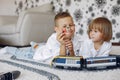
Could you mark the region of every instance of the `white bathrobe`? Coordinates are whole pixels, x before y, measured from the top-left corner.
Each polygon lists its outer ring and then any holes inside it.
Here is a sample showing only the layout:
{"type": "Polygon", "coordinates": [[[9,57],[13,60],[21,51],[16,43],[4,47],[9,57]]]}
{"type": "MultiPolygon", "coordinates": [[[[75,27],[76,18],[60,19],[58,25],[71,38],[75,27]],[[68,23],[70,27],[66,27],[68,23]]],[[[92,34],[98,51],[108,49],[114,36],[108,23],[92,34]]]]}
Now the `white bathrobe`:
{"type": "Polygon", "coordinates": [[[111,50],[112,46],[111,42],[103,42],[103,43],[99,50],[97,50],[94,48],[94,44],[92,40],[90,39],[83,41],[83,43],[81,43],[80,54],[82,56],[85,58],[92,57],[98,57],[102,56],[100,57],[104,56],[108,56],[111,50]]]}
{"type": "MultiPolygon", "coordinates": [[[[60,48],[60,44],[56,39],[57,34],[55,33],[53,33],[48,39],[47,43],[43,46],[38,48],[35,53],[33,57],[33,59],[38,60],[43,60],[41,61],[48,60],[54,58],[54,57],[59,55],[60,48]]],[[[75,54],[76,55],[78,56],[79,54],[80,44],[80,40],[79,36],[74,36],[72,40],[73,44],[73,46],[75,54]]]]}

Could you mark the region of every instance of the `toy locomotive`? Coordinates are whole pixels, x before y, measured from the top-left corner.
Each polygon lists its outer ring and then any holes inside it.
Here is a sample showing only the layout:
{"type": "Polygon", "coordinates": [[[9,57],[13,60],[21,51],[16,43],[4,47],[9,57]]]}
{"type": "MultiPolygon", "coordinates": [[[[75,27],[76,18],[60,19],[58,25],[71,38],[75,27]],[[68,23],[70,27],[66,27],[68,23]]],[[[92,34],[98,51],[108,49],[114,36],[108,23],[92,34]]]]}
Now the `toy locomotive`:
{"type": "Polygon", "coordinates": [[[95,70],[108,69],[120,67],[120,56],[115,56],[101,57],[97,57],[85,58],[84,60],[82,56],[71,57],[67,56],[59,56],[55,57],[52,61],[52,63],[51,63],[53,67],[61,68],[68,69],[80,69],[81,70],[82,69],[95,70]]]}
{"type": "Polygon", "coordinates": [[[70,69],[82,69],[83,65],[82,66],[83,62],[83,57],[79,56],[74,57],[66,56],[68,57],[62,56],[59,56],[55,57],[52,61],[52,66],[55,67],[63,68],[70,69]]]}

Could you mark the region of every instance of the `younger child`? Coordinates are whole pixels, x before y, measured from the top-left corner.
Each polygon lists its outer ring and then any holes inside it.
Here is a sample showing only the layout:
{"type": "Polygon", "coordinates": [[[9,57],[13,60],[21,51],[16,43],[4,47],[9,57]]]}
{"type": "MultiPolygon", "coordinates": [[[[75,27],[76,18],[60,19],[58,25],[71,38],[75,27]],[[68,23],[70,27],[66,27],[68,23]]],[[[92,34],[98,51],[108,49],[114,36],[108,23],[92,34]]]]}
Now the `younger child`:
{"type": "Polygon", "coordinates": [[[102,17],[97,17],[99,18],[94,19],[90,24],[88,28],[88,35],[90,39],[89,40],[85,40],[81,46],[80,52],[80,56],[81,54],[84,58],[89,57],[95,57],[104,56],[108,56],[110,51],[111,51],[111,46],[112,46],[110,41],[112,37],[112,25],[110,21],[106,18],[102,17]]]}

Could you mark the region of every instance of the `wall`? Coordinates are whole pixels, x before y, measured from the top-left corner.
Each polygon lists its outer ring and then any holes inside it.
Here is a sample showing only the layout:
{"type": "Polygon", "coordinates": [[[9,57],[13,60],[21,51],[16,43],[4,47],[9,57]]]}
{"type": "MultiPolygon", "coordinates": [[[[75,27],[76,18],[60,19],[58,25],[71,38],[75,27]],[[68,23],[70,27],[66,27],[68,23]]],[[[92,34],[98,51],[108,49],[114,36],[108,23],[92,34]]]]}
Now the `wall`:
{"type": "Polygon", "coordinates": [[[32,7],[36,7],[43,4],[50,2],[52,0],[0,0],[0,15],[16,15],[20,13],[22,11],[32,7]]]}
{"type": "Polygon", "coordinates": [[[25,10],[29,8],[36,7],[42,5],[46,3],[50,3],[52,1],[50,0],[15,0],[16,9],[16,13],[19,14],[20,12],[25,10]]]}
{"type": "Polygon", "coordinates": [[[16,9],[16,7],[14,3],[14,0],[0,0],[0,15],[16,15],[15,11],[16,9]]]}

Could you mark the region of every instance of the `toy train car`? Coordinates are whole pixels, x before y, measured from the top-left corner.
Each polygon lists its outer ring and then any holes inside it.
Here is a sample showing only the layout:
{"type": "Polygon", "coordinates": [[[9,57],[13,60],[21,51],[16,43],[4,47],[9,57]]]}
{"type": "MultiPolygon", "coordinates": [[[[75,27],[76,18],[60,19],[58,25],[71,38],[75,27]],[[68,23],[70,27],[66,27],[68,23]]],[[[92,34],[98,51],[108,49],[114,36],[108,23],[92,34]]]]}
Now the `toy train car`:
{"type": "Polygon", "coordinates": [[[75,57],[66,56],[68,57],[62,56],[58,56],[54,58],[52,62],[52,66],[55,67],[63,68],[68,69],[82,69],[83,65],[82,66],[83,62],[83,57],[79,56],[75,57]]]}
{"type": "Polygon", "coordinates": [[[120,67],[120,55],[115,57],[117,58],[117,67],[120,67]]]}
{"type": "Polygon", "coordinates": [[[92,70],[93,68],[93,70],[96,69],[94,70],[99,69],[108,69],[115,68],[117,65],[116,56],[110,56],[108,57],[98,57],[86,58],[85,61],[84,65],[85,63],[85,68],[88,69],[92,70]]]}
{"type": "Polygon", "coordinates": [[[120,55],[110,55],[112,56],[116,56],[117,67],[120,67],[120,55]]]}
{"type": "Polygon", "coordinates": [[[120,67],[120,56],[115,56],[101,57],[94,57],[82,59],[84,58],[80,56],[74,57],[68,57],[70,56],[65,57],[61,56],[59,56],[55,57],[52,61],[52,66],[55,67],[63,68],[70,69],[84,69],[82,68],[90,70],[108,69],[119,67],[120,67]]]}

